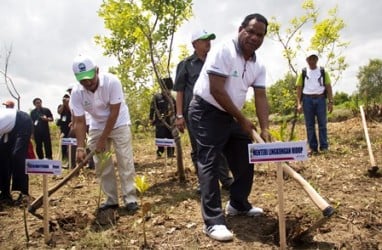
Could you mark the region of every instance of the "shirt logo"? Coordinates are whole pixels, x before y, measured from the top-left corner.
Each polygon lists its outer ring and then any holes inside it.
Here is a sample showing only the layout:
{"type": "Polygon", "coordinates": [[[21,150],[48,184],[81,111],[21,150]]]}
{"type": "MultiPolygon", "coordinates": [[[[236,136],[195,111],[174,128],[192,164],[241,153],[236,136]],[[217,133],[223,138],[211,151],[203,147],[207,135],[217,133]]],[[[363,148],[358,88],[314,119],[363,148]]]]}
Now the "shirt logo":
{"type": "Polygon", "coordinates": [[[86,65],[83,63],[79,63],[78,66],[79,72],[83,72],[86,71],[86,65]]]}
{"type": "Polygon", "coordinates": [[[89,107],[90,105],[91,107],[91,102],[90,102],[86,100],[85,100],[83,105],[84,105],[85,108],[89,107]]]}
{"type": "Polygon", "coordinates": [[[238,77],[239,76],[237,70],[234,70],[232,74],[231,75],[231,76],[236,77],[238,77]]]}

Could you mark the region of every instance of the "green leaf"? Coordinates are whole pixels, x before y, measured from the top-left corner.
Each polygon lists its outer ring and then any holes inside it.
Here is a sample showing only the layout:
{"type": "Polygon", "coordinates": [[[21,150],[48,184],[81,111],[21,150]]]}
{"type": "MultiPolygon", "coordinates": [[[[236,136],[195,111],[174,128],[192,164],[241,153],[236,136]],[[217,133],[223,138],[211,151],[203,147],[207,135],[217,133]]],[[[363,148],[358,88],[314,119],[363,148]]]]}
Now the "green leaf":
{"type": "Polygon", "coordinates": [[[150,186],[148,182],[146,180],[145,176],[136,176],[134,179],[134,185],[138,191],[142,194],[143,194],[148,190],[150,186]]]}

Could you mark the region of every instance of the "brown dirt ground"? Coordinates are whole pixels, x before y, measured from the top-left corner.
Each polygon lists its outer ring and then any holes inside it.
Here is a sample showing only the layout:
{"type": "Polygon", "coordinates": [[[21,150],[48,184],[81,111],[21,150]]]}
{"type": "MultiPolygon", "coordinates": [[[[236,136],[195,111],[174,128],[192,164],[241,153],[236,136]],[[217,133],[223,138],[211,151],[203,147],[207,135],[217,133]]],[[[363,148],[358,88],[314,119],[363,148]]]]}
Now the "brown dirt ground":
{"type": "MultiPolygon", "coordinates": [[[[315,189],[336,208],[337,213],[310,237],[301,242],[293,242],[292,238],[300,231],[305,229],[322,216],[318,209],[292,178],[286,178],[284,185],[284,197],[288,245],[289,249],[382,249],[382,178],[369,178],[366,173],[370,163],[360,119],[355,118],[343,122],[329,123],[330,152],[312,157],[307,161],[292,164],[315,189]]],[[[235,217],[227,218],[228,226],[235,234],[234,241],[226,243],[220,243],[210,239],[202,233],[202,223],[199,198],[194,190],[196,181],[189,158],[189,147],[186,136],[182,136],[185,165],[187,169],[187,183],[181,184],[177,181],[175,160],[156,159],[153,139],[141,134],[135,134],[134,145],[136,168],[137,174],[146,176],[151,186],[143,198],[145,202],[151,203],[151,210],[146,219],[147,242],[150,248],[157,249],[278,249],[277,190],[275,164],[264,164],[256,166],[256,174],[250,200],[255,204],[264,208],[265,215],[257,218],[235,217]]],[[[42,221],[29,213],[25,214],[29,243],[26,234],[22,208],[1,206],[0,211],[0,249],[138,249],[142,247],[143,239],[141,214],[127,215],[120,210],[112,215],[111,223],[101,226],[97,224],[95,214],[99,191],[99,185],[92,170],[85,169],[74,179],[50,197],[49,218],[51,241],[46,245],[44,238],[42,221]]],[[[369,131],[376,162],[381,164],[382,128],[381,123],[369,123],[369,131]]],[[[42,192],[42,176],[30,176],[31,197],[38,197],[42,192]]],[[[63,176],[56,178],[49,176],[49,186],[56,184],[63,176]]],[[[300,133],[299,138],[304,138],[304,127],[300,124],[297,128],[300,133]]],[[[221,191],[224,204],[229,198],[227,191],[221,191]]],[[[36,213],[43,214],[43,209],[38,209],[36,213]]]]}

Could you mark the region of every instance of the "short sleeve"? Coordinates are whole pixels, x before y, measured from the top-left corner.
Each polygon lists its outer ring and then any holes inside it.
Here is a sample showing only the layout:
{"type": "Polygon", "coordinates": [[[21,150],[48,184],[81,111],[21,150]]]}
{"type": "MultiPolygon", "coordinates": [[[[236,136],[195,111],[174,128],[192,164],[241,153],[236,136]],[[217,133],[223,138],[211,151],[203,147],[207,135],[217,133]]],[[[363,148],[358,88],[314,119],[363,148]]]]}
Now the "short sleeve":
{"type": "Polygon", "coordinates": [[[177,66],[176,73],[175,81],[173,89],[175,91],[184,91],[186,86],[186,79],[187,75],[186,66],[186,60],[182,60],[184,61],[179,62],[177,66]]]}
{"type": "Polygon", "coordinates": [[[223,45],[222,49],[216,49],[208,53],[206,64],[207,64],[206,70],[208,74],[213,74],[225,77],[229,76],[232,69],[232,56],[230,51],[228,47],[223,45]]]}
{"type": "Polygon", "coordinates": [[[297,78],[296,82],[296,86],[302,86],[303,81],[302,76],[302,74],[300,73],[297,78]]]}
{"type": "Polygon", "coordinates": [[[71,109],[74,116],[83,116],[85,113],[82,105],[82,101],[81,94],[79,90],[75,90],[73,89],[71,94],[70,101],[69,105],[71,109]]]}
{"type": "Polygon", "coordinates": [[[259,72],[256,78],[254,83],[251,85],[255,88],[265,88],[266,86],[266,70],[264,65],[260,65],[259,72]]]}
{"type": "Polygon", "coordinates": [[[324,74],[325,79],[324,83],[325,81],[325,85],[330,85],[331,84],[331,80],[328,72],[325,71],[325,76],[324,74]]]}

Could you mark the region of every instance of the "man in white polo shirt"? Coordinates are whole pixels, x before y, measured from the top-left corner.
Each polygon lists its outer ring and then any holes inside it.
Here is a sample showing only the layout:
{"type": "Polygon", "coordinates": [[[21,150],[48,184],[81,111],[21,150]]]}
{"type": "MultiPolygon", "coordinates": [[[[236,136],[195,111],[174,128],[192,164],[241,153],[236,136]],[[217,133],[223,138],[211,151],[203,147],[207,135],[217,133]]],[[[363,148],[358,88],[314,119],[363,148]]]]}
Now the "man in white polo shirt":
{"type": "Polygon", "coordinates": [[[253,207],[247,199],[251,191],[254,173],[254,168],[248,159],[248,145],[251,141],[252,130],[255,129],[253,122],[240,111],[244,104],[249,86],[254,89],[256,112],[261,130],[261,135],[264,139],[268,139],[268,118],[269,110],[265,87],[265,68],[256,57],[255,51],[261,46],[266,33],[268,23],[265,17],[259,14],[251,14],[246,17],[239,28],[238,36],[234,39],[215,47],[210,51],[194,88],[194,97],[190,104],[189,117],[191,124],[191,129],[196,138],[198,153],[198,170],[201,189],[201,203],[204,222],[203,232],[212,238],[221,241],[228,241],[233,239],[233,235],[227,228],[222,208],[220,192],[218,182],[218,157],[222,152],[226,158],[234,178],[230,191],[230,201],[226,204],[226,215],[234,215],[243,214],[249,216],[255,216],[264,213],[261,208],[253,207]]]}
{"type": "MultiPolygon", "coordinates": [[[[70,101],[70,106],[74,119],[74,129],[77,140],[76,156],[77,160],[83,160],[86,155],[85,147],[86,127],[85,111],[90,114],[89,135],[89,147],[97,153],[110,151],[112,144],[116,154],[124,207],[129,213],[134,213],[138,208],[135,188],[134,183],[135,171],[133,158],[132,137],[130,128],[131,122],[128,108],[125,101],[121,83],[117,77],[109,73],[99,74],[99,69],[90,57],[81,55],[75,58],[72,66],[74,74],[79,83],[72,89],[70,101]]],[[[96,173],[100,177],[102,189],[107,197],[106,202],[99,206],[101,210],[118,208],[118,200],[117,183],[113,163],[110,157],[104,166],[100,167],[100,160],[95,154],[94,159],[96,167],[96,173]]]]}

